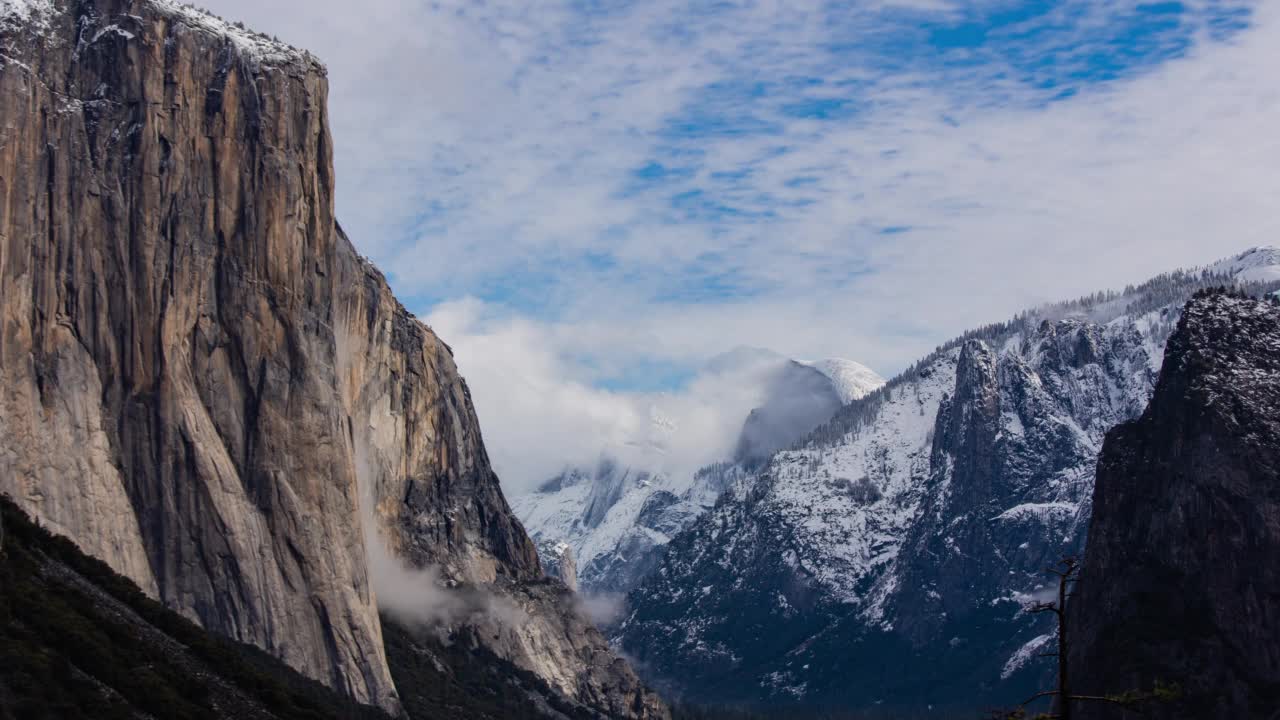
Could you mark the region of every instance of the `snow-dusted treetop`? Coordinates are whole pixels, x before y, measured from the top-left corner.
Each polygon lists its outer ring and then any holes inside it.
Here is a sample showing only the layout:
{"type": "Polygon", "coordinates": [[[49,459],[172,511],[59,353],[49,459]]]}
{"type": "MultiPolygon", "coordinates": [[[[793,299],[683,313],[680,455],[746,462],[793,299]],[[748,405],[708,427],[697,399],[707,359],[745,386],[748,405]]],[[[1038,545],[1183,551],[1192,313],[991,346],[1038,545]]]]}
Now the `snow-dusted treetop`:
{"type": "Polygon", "coordinates": [[[51,0],[0,0],[0,27],[21,24],[28,24],[38,31],[47,28],[49,18],[55,11],[51,0]]]}
{"type": "Polygon", "coordinates": [[[38,13],[46,13],[52,11],[52,4],[50,0],[0,0],[0,16],[7,17],[17,17],[22,18],[31,16],[38,13]]]}

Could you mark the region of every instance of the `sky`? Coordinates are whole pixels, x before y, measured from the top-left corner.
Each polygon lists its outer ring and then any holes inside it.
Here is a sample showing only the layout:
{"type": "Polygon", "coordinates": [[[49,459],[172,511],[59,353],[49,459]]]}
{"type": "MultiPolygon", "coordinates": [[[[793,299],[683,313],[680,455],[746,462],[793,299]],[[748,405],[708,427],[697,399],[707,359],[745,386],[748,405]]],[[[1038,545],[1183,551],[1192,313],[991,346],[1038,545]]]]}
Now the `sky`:
{"type": "Polygon", "coordinates": [[[738,346],[766,347],[797,359],[850,357],[889,377],[945,339],[1033,305],[1115,287],[1276,241],[1280,147],[1280,2],[1211,1],[821,0],[201,0],[209,9],[311,50],[329,66],[339,218],[357,246],[386,272],[399,297],[451,345],[472,390],[491,453],[510,490],[524,490],[565,462],[588,462],[606,445],[649,430],[657,406],[680,427],[721,427],[686,439],[711,456],[738,417],[716,414],[728,381],[702,371],[710,358],[738,346]]]}

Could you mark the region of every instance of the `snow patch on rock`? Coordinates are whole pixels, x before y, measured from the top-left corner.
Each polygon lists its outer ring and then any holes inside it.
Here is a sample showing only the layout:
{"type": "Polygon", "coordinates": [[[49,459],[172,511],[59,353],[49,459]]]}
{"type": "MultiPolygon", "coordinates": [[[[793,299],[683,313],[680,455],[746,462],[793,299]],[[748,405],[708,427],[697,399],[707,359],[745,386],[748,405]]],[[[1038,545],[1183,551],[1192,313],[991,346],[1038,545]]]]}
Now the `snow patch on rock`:
{"type": "Polygon", "coordinates": [[[50,28],[51,19],[58,13],[51,0],[0,0],[0,30],[11,29],[24,26],[34,32],[42,34],[50,28]]]}
{"type": "MultiPolygon", "coordinates": [[[[307,51],[300,50],[267,35],[250,30],[242,24],[224,20],[194,6],[170,0],[146,0],[150,5],[160,12],[179,21],[191,29],[228,39],[246,59],[263,66],[275,66],[299,63],[306,63],[322,66],[320,62],[307,51]]],[[[43,0],[25,0],[29,2],[43,0]]]]}
{"type": "Polygon", "coordinates": [[[1056,637],[1056,633],[1050,633],[1037,636],[1029,641],[1012,654],[1001,671],[1001,679],[1007,679],[1026,665],[1039,654],[1044,646],[1056,637]]]}

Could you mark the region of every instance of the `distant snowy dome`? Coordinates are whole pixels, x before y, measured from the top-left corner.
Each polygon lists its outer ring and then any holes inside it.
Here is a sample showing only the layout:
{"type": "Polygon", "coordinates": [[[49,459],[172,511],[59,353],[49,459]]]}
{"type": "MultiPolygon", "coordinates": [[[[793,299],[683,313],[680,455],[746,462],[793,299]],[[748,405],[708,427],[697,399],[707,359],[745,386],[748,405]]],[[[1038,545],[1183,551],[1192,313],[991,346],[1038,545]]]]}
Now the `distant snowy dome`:
{"type": "Polygon", "coordinates": [[[804,363],[824,374],[830,379],[843,403],[847,404],[872,392],[884,385],[886,381],[874,371],[855,361],[839,358],[832,358],[809,363],[804,363]]]}
{"type": "Polygon", "coordinates": [[[1239,282],[1264,282],[1280,280],[1280,247],[1264,246],[1248,250],[1234,257],[1220,261],[1211,266],[1210,270],[1216,273],[1230,274],[1239,282]]]}

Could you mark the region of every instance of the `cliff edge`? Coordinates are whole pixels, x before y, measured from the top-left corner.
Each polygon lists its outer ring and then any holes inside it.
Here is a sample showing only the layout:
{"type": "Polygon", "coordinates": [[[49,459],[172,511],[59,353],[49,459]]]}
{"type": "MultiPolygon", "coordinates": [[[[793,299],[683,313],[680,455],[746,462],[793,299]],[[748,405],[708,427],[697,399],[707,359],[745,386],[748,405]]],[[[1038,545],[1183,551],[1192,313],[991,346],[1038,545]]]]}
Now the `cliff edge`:
{"type": "MultiPolygon", "coordinates": [[[[1151,403],[1141,418],[1109,432],[1100,458],[1088,544],[1077,592],[1069,607],[1068,632],[1074,694],[1107,695],[1150,692],[1158,685],[1178,688],[1175,699],[1142,706],[1144,718],[1273,717],[1280,702],[1280,571],[1275,559],[1280,553],[1280,307],[1271,302],[1223,293],[1205,293],[1190,302],[1169,344],[1163,370],[1151,403]]],[[[1080,718],[1130,717],[1113,704],[1080,702],[1073,709],[1080,718]]]]}
{"type": "Polygon", "coordinates": [[[395,711],[400,705],[387,665],[375,594],[378,546],[411,569],[430,568],[442,585],[472,587],[517,604],[528,620],[515,626],[491,615],[450,618],[451,627],[502,625],[502,634],[483,634],[494,653],[538,675],[568,697],[608,716],[648,716],[666,711],[610,653],[601,636],[568,608],[569,597],[545,582],[532,543],[511,513],[488,462],[471,400],[447,346],[397,302],[382,276],[357,254],[336,223],[325,69],[311,55],[169,0],[5,0],[0,12],[0,488],[43,523],[136,582],[145,592],[209,629],[265,649],[305,674],[361,700],[395,711]]]}

